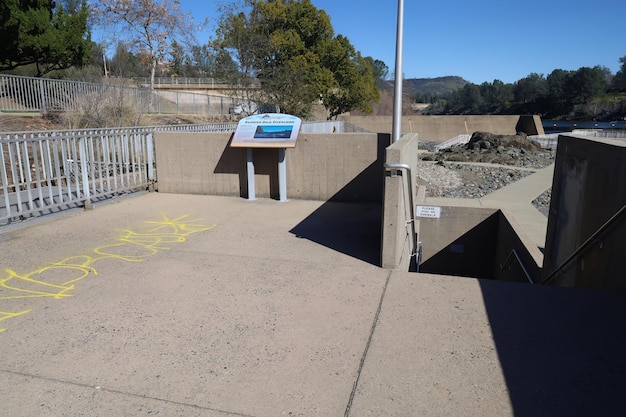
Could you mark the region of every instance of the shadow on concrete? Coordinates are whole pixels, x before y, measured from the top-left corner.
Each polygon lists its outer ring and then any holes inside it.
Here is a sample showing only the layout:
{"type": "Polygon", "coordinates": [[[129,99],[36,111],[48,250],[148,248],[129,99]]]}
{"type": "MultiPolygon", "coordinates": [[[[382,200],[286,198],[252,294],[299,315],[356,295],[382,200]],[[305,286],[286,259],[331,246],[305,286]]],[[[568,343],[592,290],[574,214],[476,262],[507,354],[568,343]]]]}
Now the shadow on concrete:
{"type": "Polygon", "coordinates": [[[386,147],[390,145],[390,134],[378,134],[377,160],[370,165],[335,194],[319,208],[293,228],[290,232],[301,238],[305,238],[332,249],[374,265],[380,266],[384,172],[383,166],[386,147]]]}
{"type": "Polygon", "coordinates": [[[234,136],[234,132],[232,133],[224,149],[221,154],[213,172],[218,173],[234,174],[238,175],[239,193],[240,197],[244,198],[248,198],[248,184],[246,166],[246,148],[236,148],[230,147],[234,136]]]}
{"type": "Polygon", "coordinates": [[[494,279],[494,271],[498,229],[498,213],[496,212],[462,235],[435,254],[422,262],[419,268],[419,272],[426,273],[466,277],[490,279],[494,279]]]}
{"type": "Polygon", "coordinates": [[[626,391],[626,294],[510,283],[504,283],[484,280],[480,283],[496,346],[515,416],[525,417],[556,416],[624,416],[624,403],[623,396],[626,391]]]}
{"type": "Polygon", "coordinates": [[[361,204],[336,202],[328,201],[292,229],[289,231],[298,237],[307,239],[329,248],[377,266],[380,265],[382,208],[380,203],[361,204]]]}
{"type": "MultiPolygon", "coordinates": [[[[213,173],[218,173],[237,174],[239,178],[239,196],[247,199],[249,195],[248,190],[247,163],[247,148],[230,147],[235,133],[233,133],[221,154],[213,173]]],[[[278,149],[262,148],[252,148],[253,155],[255,176],[255,181],[262,181],[267,180],[269,183],[270,199],[280,200],[280,188],[278,172],[278,149]],[[266,175],[266,180],[261,177],[266,175]]]]}

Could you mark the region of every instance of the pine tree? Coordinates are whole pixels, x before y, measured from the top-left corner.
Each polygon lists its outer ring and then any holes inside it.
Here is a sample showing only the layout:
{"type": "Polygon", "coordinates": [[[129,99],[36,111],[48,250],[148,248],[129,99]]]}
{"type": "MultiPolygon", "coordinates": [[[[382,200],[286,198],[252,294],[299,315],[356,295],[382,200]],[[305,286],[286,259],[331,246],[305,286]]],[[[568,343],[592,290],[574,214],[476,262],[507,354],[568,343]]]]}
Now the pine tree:
{"type": "Polygon", "coordinates": [[[62,3],[58,4],[51,0],[3,0],[0,6],[0,70],[9,70],[28,65],[35,65],[35,76],[41,76],[55,70],[68,68],[74,66],[82,66],[90,59],[91,43],[88,21],[89,11],[84,0],[79,7],[74,1],[66,1],[65,5],[76,6],[67,10],[62,3]]]}

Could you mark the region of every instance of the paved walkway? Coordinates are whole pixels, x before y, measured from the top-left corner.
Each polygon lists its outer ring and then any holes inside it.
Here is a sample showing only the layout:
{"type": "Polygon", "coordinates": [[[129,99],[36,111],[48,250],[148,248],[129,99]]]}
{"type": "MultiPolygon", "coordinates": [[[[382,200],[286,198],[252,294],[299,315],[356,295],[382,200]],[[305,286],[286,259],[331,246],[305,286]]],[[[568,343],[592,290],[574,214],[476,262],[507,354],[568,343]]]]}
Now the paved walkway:
{"type": "Polygon", "coordinates": [[[118,201],[0,234],[0,417],[45,416],[171,416],[175,417],[274,416],[610,416],[623,414],[622,396],[626,388],[625,340],[626,295],[390,271],[377,268],[380,237],[380,208],[373,206],[303,201],[278,201],[152,193],[118,201]]]}
{"type": "Polygon", "coordinates": [[[456,199],[428,197],[425,204],[439,206],[472,207],[498,208],[508,210],[528,236],[538,247],[544,247],[546,239],[547,218],[533,207],[532,201],[551,187],[554,169],[554,164],[551,165],[523,178],[508,186],[495,191],[479,199],[456,199]]]}

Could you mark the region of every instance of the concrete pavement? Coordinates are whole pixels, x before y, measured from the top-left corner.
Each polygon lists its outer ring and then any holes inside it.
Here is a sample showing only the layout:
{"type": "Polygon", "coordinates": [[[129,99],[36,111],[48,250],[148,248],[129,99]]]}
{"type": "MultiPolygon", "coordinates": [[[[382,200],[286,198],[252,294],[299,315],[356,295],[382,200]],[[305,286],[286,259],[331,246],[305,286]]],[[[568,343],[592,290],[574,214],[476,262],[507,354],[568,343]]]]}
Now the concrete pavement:
{"type": "Polygon", "coordinates": [[[620,415],[624,409],[620,399],[625,387],[626,295],[382,270],[377,267],[380,239],[380,208],[375,206],[303,201],[244,200],[237,198],[149,193],[0,233],[0,416],[295,416],[494,416],[620,415]]]}
{"type": "Polygon", "coordinates": [[[504,209],[508,210],[530,239],[539,247],[544,247],[546,242],[547,218],[533,207],[532,201],[552,186],[554,163],[547,167],[539,170],[507,186],[497,190],[481,198],[475,199],[456,199],[427,197],[426,205],[462,207],[478,207],[504,209]]]}

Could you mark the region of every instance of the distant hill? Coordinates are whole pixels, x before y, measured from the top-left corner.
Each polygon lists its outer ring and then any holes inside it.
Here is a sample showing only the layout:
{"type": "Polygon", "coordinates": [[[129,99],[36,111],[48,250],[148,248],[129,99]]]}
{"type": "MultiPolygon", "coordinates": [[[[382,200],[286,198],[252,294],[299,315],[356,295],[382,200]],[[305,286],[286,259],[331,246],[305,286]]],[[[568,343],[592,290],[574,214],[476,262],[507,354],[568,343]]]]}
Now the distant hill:
{"type": "MultiPolygon", "coordinates": [[[[416,97],[427,95],[442,95],[454,91],[462,87],[469,82],[458,76],[445,76],[434,78],[423,78],[407,79],[403,80],[403,109],[402,114],[407,115],[416,114],[415,101],[416,97]]],[[[384,81],[381,86],[380,102],[373,105],[373,110],[372,115],[377,116],[389,116],[393,114],[393,105],[394,85],[394,81],[384,81]]],[[[350,114],[357,115],[361,115],[360,111],[354,111],[350,114]]]]}
{"type": "MultiPolygon", "coordinates": [[[[430,94],[443,95],[457,90],[461,88],[469,82],[458,76],[442,76],[444,77],[428,78],[421,78],[407,79],[403,80],[403,92],[412,97],[419,94],[430,94]]],[[[385,90],[393,91],[394,87],[393,81],[384,81],[382,88],[385,90]]]]}

